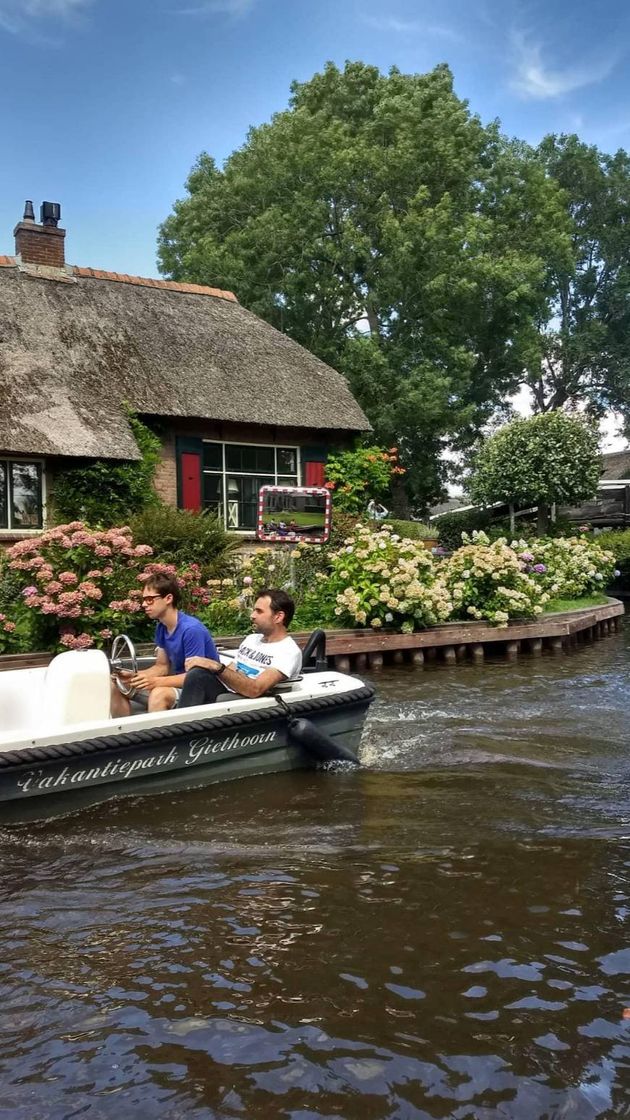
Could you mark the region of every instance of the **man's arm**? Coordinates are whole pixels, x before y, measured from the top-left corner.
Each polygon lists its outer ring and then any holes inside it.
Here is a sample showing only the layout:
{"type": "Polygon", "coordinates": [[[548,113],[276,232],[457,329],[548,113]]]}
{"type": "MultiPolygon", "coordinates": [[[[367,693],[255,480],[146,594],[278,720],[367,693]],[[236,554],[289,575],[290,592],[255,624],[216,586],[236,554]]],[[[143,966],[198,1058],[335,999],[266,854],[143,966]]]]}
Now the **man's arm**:
{"type": "MultiPolygon", "coordinates": [[[[276,685],[287,679],[279,670],[271,668],[265,670],[256,677],[251,677],[227,665],[220,674],[220,679],[235,693],[246,698],[257,698],[264,695],[276,685]]],[[[186,660],[185,665],[187,671],[196,667],[206,669],[216,674],[221,667],[222,662],[202,657],[191,657],[186,660]]]]}
{"type": "Polygon", "coordinates": [[[157,687],[165,687],[182,688],[185,677],[185,673],[170,675],[169,671],[170,667],[166,651],[158,646],[155,665],[145,670],[140,671],[130,682],[134,688],[143,689],[150,691],[157,687]]]}

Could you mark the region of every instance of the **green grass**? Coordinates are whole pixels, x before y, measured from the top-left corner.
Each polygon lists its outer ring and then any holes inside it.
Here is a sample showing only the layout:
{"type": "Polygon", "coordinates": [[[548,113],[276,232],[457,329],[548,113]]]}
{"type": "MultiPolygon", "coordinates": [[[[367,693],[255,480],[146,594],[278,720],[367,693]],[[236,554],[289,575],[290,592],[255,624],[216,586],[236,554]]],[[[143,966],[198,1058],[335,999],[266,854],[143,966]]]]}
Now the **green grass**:
{"type": "Polygon", "coordinates": [[[545,613],[555,613],[598,606],[605,605],[607,601],[607,597],[601,593],[574,599],[554,599],[545,604],[545,613]]]}

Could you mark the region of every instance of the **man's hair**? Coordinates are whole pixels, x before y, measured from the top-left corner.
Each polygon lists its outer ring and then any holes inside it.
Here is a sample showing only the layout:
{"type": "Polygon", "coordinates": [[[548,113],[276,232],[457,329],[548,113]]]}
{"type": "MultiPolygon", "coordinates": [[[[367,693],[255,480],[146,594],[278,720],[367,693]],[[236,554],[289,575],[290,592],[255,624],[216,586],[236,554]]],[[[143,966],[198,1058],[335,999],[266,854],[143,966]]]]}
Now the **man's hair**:
{"type": "Polygon", "coordinates": [[[172,597],[172,603],[174,607],[178,606],[180,598],[180,589],[177,580],[174,576],[164,573],[156,573],[149,576],[144,582],[143,589],[153,589],[158,595],[163,596],[170,594],[172,597]]]}
{"type": "Polygon", "coordinates": [[[271,609],[275,612],[283,612],[284,616],[284,625],[288,628],[293,618],[295,611],[295,604],[292,598],[282,589],[270,589],[266,588],[259,591],[257,598],[268,597],[270,600],[271,609]]]}

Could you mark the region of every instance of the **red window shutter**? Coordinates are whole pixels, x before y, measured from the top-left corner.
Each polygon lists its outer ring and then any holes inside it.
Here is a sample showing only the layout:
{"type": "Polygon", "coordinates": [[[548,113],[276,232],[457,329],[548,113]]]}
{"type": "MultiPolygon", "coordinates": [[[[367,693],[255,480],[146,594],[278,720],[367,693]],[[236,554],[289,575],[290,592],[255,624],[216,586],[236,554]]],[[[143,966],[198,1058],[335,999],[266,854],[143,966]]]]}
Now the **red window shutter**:
{"type": "Polygon", "coordinates": [[[323,487],[325,480],[325,464],[322,462],[307,462],[304,464],[305,476],[305,485],[308,487],[323,487]]]}
{"type": "Polygon", "coordinates": [[[201,457],[198,453],[182,452],[181,457],[181,486],[182,508],[192,510],[200,510],[201,506],[201,457]]]}

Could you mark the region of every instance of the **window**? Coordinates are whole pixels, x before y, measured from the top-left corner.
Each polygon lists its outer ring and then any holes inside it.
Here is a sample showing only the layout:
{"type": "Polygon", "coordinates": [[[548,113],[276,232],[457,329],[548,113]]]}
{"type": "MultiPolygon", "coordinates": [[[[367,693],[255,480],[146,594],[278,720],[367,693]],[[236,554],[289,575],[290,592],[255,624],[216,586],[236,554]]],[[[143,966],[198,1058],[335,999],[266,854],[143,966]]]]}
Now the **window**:
{"type": "Polygon", "coordinates": [[[223,517],[226,527],[231,530],[255,531],[257,523],[259,489],[264,485],[298,486],[299,482],[299,453],[297,448],[277,448],[273,446],[230,444],[203,440],[202,497],[204,508],[214,511],[223,517]]]}
{"type": "Polygon", "coordinates": [[[42,464],[37,462],[0,460],[0,529],[27,530],[43,528],[42,464]]]}

